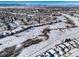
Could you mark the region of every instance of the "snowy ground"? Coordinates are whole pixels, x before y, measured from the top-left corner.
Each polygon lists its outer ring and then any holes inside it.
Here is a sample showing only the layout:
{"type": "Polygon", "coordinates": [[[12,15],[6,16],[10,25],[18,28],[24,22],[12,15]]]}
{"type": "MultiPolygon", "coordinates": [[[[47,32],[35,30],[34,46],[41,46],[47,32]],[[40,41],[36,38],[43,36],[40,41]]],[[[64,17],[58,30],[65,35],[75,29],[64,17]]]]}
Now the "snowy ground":
{"type": "MultiPolygon", "coordinates": [[[[47,50],[48,49],[52,48],[56,45],[55,44],[61,43],[60,42],[66,38],[79,38],[79,27],[74,28],[64,29],[63,31],[57,30],[51,30],[49,34],[48,32],[49,38],[50,39],[41,42],[37,44],[32,45],[23,49],[22,49],[21,53],[16,57],[28,57],[26,56],[30,57],[33,56],[31,57],[35,57],[35,56],[40,54],[47,50]]],[[[0,44],[3,44],[1,45],[0,46],[0,51],[1,51],[6,48],[9,47],[16,45],[16,46],[20,46],[22,42],[23,42],[31,38],[33,38],[37,36],[42,34],[43,28],[44,30],[47,26],[50,30],[51,29],[66,28],[66,25],[68,24],[64,23],[64,20],[62,19],[66,19],[63,17],[65,16],[73,20],[73,19],[77,20],[76,19],[74,16],[73,18],[70,16],[66,14],[61,14],[64,16],[60,16],[59,15],[58,20],[62,20],[63,22],[53,24],[49,25],[39,26],[41,27],[35,27],[28,30],[22,32],[14,35],[12,36],[10,36],[0,39],[0,44]],[[17,36],[18,34],[18,38],[17,36]]],[[[78,22],[76,20],[75,24],[78,26],[78,22]]]]}

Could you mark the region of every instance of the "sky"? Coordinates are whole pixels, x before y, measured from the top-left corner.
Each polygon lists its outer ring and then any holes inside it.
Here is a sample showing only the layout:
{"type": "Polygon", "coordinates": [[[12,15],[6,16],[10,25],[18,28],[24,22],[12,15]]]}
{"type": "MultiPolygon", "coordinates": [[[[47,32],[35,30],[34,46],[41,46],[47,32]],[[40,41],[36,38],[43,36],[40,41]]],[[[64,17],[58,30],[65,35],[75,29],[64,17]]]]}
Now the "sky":
{"type": "Polygon", "coordinates": [[[79,1],[79,0],[0,0],[1,1],[79,1]]]}
{"type": "Polygon", "coordinates": [[[9,7],[12,3],[12,5],[15,4],[13,5],[17,4],[25,6],[27,5],[27,6],[31,5],[35,5],[33,6],[38,5],[42,5],[47,6],[45,5],[50,6],[69,6],[67,7],[74,6],[79,6],[79,1],[0,1],[0,6],[8,6],[9,4],[9,7]]]}

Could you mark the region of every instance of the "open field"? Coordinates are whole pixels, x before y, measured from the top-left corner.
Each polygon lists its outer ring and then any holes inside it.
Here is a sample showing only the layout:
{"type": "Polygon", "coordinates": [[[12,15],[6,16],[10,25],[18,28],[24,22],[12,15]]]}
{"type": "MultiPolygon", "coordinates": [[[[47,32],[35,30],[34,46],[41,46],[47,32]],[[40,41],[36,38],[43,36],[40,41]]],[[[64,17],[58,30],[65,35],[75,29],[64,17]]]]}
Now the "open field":
{"type": "Polygon", "coordinates": [[[37,56],[42,57],[63,57],[61,56],[68,57],[70,56],[75,57],[73,56],[77,57],[79,56],[79,52],[76,51],[79,51],[79,8],[71,8],[67,7],[69,8],[61,7],[39,7],[35,8],[35,7],[33,8],[29,7],[27,8],[18,7],[20,8],[16,7],[8,7],[10,8],[4,7],[0,7],[0,57],[39,57],[37,56]],[[69,44],[69,46],[65,46],[68,44],[69,44]],[[53,51],[55,52],[53,53],[52,51],[53,51]],[[53,49],[51,50],[49,49],[53,49]]]}

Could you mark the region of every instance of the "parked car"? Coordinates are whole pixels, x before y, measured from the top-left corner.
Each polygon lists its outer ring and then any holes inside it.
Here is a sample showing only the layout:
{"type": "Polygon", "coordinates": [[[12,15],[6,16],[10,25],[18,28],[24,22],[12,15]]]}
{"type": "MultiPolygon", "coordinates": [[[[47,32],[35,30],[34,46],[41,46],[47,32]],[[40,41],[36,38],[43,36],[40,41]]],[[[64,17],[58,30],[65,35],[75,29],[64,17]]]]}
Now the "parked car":
{"type": "Polygon", "coordinates": [[[58,45],[55,50],[59,52],[57,54],[61,55],[60,56],[64,54],[64,53],[60,47],[58,45]]]}
{"type": "Polygon", "coordinates": [[[58,45],[63,48],[67,47],[63,44],[58,45]]]}
{"type": "Polygon", "coordinates": [[[59,57],[59,54],[55,53],[54,56],[55,57],[59,57]]]}
{"type": "Polygon", "coordinates": [[[42,54],[37,56],[35,57],[44,57],[46,56],[42,54]]]}
{"type": "Polygon", "coordinates": [[[52,52],[47,51],[44,53],[46,57],[54,57],[54,54],[50,53],[52,52]]]}
{"type": "Polygon", "coordinates": [[[74,43],[78,44],[78,40],[76,39],[74,39],[73,42],[76,42],[74,43]]]}
{"type": "Polygon", "coordinates": [[[78,46],[77,45],[75,42],[72,41],[68,43],[74,47],[74,48],[78,46]]]}
{"type": "Polygon", "coordinates": [[[49,49],[48,52],[50,52],[52,54],[56,53],[56,51],[52,49],[49,49]]]}
{"type": "Polygon", "coordinates": [[[70,44],[66,42],[62,44],[64,44],[68,50],[71,50],[70,44]]]}

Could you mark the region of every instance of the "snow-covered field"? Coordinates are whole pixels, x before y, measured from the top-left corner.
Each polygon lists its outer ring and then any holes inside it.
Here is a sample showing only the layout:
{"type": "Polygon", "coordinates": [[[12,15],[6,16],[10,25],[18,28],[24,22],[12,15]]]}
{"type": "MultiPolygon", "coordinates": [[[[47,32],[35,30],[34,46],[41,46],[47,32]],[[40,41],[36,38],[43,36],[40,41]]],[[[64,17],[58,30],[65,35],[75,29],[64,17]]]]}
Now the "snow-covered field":
{"type": "Polygon", "coordinates": [[[22,42],[27,41],[25,40],[31,39],[37,37],[38,37],[38,36],[43,34],[42,31],[46,28],[52,29],[51,30],[48,34],[49,38],[48,39],[41,42],[37,44],[34,44],[28,47],[22,49],[18,55],[16,56],[19,57],[32,57],[30,56],[35,57],[37,55],[38,55],[49,49],[54,47],[55,45],[59,43],[63,40],[67,38],[79,38],[79,27],[70,28],[66,28],[66,24],[67,26],[68,24],[64,22],[67,21],[63,19],[65,19],[64,15],[65,16],[69,18],[74,21],[74,24],[75,22],[76,26],[79,26],[79,24],[75,17],[73,17],[67,14],[62,14],[62,16],[58,16],[57,19],[57,20],[61,20],[63,22],[60,22],[53,24],[41,26],[32,28],[28,30],[26,30],[20,33],[10,36],[0,39],[0,45],[1,43],[0,47],[0,51],[3,51],[5,48],[13,46],[16,46],[16,49],[18,49],[22,46],[22,42]],[[62,29],[63,28],[65,29],[62,29]]]}

